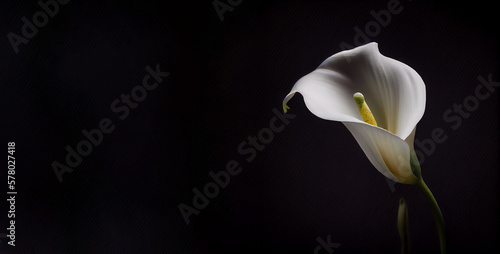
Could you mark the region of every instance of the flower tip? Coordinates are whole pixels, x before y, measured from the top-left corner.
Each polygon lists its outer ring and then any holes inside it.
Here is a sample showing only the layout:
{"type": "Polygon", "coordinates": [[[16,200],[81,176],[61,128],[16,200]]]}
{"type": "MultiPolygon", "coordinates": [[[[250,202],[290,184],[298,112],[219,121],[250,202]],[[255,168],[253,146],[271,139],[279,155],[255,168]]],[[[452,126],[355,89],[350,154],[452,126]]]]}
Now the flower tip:
{"type": "Polygon", "coordinates": [[[399,202],[398,215],[398,229],[402,244],[402,249],[401,253],[409,253],[410,249],[409,225],[408,214],[408,209],[405,202],[404,198],[400,198],[399,202]]]}
{"type": "Polygon", "coordinates": [[[368,106],[362,93],[358,92],[356,92],[353,96],[354,100],[357,105],[360,115],[363,121],[374,126],[378,126],[374,116],[368,106]]]}
{"type": "Polygon", "coordinates": [[[287,102],[294,96],[295,92],[293,91],[289,93],[285,98],[282,103],[284,113],[287,113],[288,109],[290,109],[290,107],[288,107],[287,102]]]}
{"type": "Polygon", "coordinates": [[[354,101],[355,99],[356,104],[360,105],[364,103],[365,100],[363,94],[359,92],[357,92],[353,95],[354,101]]]}
{"type": "Polygon", "coordinates": [[[399,203],[401,204],[399,205],[404,205],[405,203],[405,202],[404,198],[400,198],[399,203]]]}
{"type": "Polygon", "coordinates": [[[290,109],[286,104],[287,103],[283,103],[283,109],[284,113],[287,113],[287,110],[290,109]]]}

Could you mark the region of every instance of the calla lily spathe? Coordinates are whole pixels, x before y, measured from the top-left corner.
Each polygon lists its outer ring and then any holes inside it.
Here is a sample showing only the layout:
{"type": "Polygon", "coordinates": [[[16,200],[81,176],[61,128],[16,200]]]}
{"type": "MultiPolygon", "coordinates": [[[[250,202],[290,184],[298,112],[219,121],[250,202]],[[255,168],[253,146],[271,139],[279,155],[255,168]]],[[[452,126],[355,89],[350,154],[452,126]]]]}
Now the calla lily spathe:
{"type": "Polygon", "coordinates": [[[413,143],[416,126],[425,111],[426,94],[425,85],[418,73],[406,64],[384,56],[379,52],[377,43],[373,42],[353,49],[340,52],[326,59],[317,69],[298,80],[283,102],[284,109],[289,108],[285,105],[296,93],[300,93],[303,97],[307,108],[316,116],[323,119],[342,122],[352,134],[374,167],[385,176],[394,181],[402,183],[415,184],[418,179],[412,172],[410,164],[410,153],[414,152],[413,143]],[[372,125],[364,122],[353,99],[353,95],[358,92],[362,93],[373,114],[378,126],[372,125]]]}

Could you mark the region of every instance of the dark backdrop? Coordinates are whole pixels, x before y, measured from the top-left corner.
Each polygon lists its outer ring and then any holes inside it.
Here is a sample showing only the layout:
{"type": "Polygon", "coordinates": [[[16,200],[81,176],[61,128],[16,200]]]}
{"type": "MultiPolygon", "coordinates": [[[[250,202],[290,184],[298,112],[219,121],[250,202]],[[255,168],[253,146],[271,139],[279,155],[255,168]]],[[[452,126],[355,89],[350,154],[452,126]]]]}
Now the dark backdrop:
{"type": "MultiPolygon", "coordinates": [[[[238,145],[266,127],[295,81],[316,68],[324,59],[340,50],[339,43],[354,44],[355,30],[374,20],[369,11],[386,10],[388,1],[245,1],[224,13],[222,22],[211,1],[166,3],[162,1],[71,1],[60,8],[27,44],[21,44],[16,55],[7,35],[9,31],[21,35],[22,16],[30,18],[42,8],[34,1],[3,1],[0,10],[0,47],[1,145],[16,141],[16,247],[7,246],[8,239],[0,238],[0,253],[263,253],[313,253],[319,238],[340,244],[334,253],[398,253],[400,244],[396,224],[398,201],[403,196],[408,204],[412,247],[415,253],[438,252],[438,236],[430,208],[415,186],[388,183],[369,162],[351,135],[341,123],[325,121],[313,116],[306,108],[300,95],[288,103],[295,117],[250,163],[238,151],[238,145]],[[113,133],[106,134],[98,147],[59,182],[51,165],[55,161],[65,163],[66,146],[75,147],[84,137],[81,130],[97,129],[102,118],[110,118],[116,127],[113,133]],[[193,188],[201,189],[211,180],[208,172],[224,170],[228,161],[238,161],[243,170],[197,215],[192,215],[188,226],[178,208],[181,203],[192,206],[193,188]],[[111,103],[140,84],[146,73],[145,66],[157,66],[170,74],[122,121],[110,109],[111,103]]],[[[422,163],[422,173],[441,207],[449,233],[451,250],[491,252],[499,247],[498,158],[498,88],[461,122],[456,130],[442,118],[445,112],[474,94],[480,76],[498,81],[498,22],[494,5],[485,1],[437,3],[401,0],[402,10],[370,40],[378,42],[381,53],[410,65],[423,77],[427,91],[426,112],[418,126],[416,138],[421,141],[430,137],[433,129],[442,128],[447,137],[422,163]]],[[[7,194],[0,203],[0,234],[9,226],[7,194]]],[[[7,190],[7,172],[2,173],[1,190],[7,190]]]]}

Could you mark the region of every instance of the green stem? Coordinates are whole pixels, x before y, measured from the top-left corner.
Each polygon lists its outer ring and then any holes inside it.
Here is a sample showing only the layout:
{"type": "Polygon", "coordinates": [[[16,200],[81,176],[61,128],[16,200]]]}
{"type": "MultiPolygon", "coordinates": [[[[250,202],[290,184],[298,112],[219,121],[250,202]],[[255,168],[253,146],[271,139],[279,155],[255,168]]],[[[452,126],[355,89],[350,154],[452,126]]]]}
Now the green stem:
{"type": "Polygon", "coordinates": [[[441,253],[443,254],[447,253],[446,234],[445,225],[443,217],[440,209],[432,193],[425,183],[421,177],[420,177],[417,183],[416,184],[418,187],[422,192],[429,203],[430,205],[435,218],[439,234],[440,239],[441,253]]]}
{"type": "Polygon", "coordinates": [[[401,254],[409,254],[410,252],[409,239],[404,239],[403,241],[402,239],[401,254]]]}

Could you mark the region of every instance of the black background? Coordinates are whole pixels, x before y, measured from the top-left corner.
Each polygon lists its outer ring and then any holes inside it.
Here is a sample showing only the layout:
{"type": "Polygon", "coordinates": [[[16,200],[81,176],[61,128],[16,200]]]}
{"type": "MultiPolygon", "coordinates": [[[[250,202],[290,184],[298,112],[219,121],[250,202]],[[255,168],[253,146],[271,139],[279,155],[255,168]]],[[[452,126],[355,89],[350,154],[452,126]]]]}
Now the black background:
{"type": "MultiPolygon", "coordinates": [[[[398,199],[403,196],[408,204],[412,250],[416,253],[438,252],[439,246],[437,232],[430,208],[415,186],[396,184],[393,192],[382,175],[371,165],[347,129],[340,123],[321,120],[306,109],[301,96],[296,96],[289,104],[292,113],[298,116],[249,163],[236,151],[239,144],[269,125],[273,108],[281,109],[281,101],[298,79],[313,70],[327,57],[340,51],[339,44],[343,41],[353,45],[355,26],[362,27],[373,18],[369,12],[387,9],[387,1],[244,1],[220,20],[211,1],[178,1],[174,4],[161,1],[72,1],[66,4],[16,55],[6,36],[10,31],[20,35],[23,15],[30,19],[40,8],[35,1],[2,1],[0,11],[0,60],[1,144],[16,141],[16,247],[7,246],[7,239],[0,239],[0,253],[263,253],[313,253],[317,236],[341,244],[334,253],[399,253],[400,244],[396,224],[398,199]],[[215,198],[187,226],[177,207],[181,202],[192,206],[193,188],[201,188],[210,181],[209,172],[223,170],[229,160],[237,160],[244,170],[215,198]],[[97,128],[100,119],[112,118],[116,128],[59,184],[51,165],[54,160],[64,163],[66,145],[74,146],[84,138],[81,131],[97,128]],[[125,120],[120,121],[110,109],[111,102],[141,83],[146,72],[143,67],[158,65],[170,74],[125,120]]],[[[442,128],[448,138],[422,163],[422,174],[440,204],[449,234],[450,249],[455,252],[468,251],[491,252],[499,248],[498,157],[498,89],[455,130],[443,118],[444,112],[474,93],[480,75],[498,81],[498,20],[495,6],[484,1],[438,3],[400,0],[404,10],[371,40],[378,42],[381,53],[410,65],[423,77],[427,91],[426,112],[418,125],[417,140],[429,138],[433,129],[442,128]]],[[[0,234],[8,226],[6,193],[0,205],[0,234]]],[[[6,190],[7,171],[2,174],[1,190],[6,190]]]]}

